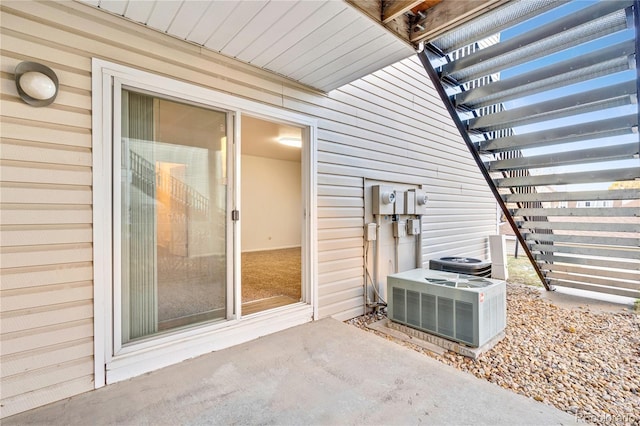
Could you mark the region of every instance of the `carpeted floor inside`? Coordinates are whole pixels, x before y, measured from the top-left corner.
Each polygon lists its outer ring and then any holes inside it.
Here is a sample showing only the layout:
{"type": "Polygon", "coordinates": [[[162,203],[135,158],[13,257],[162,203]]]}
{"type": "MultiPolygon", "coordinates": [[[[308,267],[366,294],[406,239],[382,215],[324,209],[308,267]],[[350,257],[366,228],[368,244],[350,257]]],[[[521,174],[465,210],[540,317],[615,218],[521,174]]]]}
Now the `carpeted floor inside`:
{"type": "Polygon", "coordinates": [[[242,253],[242,292],[243,314],[255,312],[300,301],[301,297],[301,248],[284,249],[242,253]]]}
{"type": "MultiPolygon", "coordinates": [[[[158,319],[160,323],[160,329],[168,329],[197,322],[225,318],[225,277],[219,273],[226,266],[224,257],[205,257],[193,259],[171,255],[163,250],[159,250],[158,309],[158,319]]],[[[245,315],[297,302],[301,300],[301,248],[285,249],[242,253],[242,310],[245,315]]]]}

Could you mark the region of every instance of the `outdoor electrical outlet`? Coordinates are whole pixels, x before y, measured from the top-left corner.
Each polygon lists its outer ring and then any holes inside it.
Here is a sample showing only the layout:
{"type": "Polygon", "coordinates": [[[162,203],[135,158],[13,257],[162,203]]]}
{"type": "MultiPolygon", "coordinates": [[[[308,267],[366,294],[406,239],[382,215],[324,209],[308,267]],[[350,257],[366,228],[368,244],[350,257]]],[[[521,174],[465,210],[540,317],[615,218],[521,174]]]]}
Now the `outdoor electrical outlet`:
{"type": "Polygon", "coordinates": [[[406,236],[407,235],[406,222],[402,220],[394,222],[393,223],[393,229],[394,237],[398,237],[397,238],[406,236]]]}
{"type": "Polygon", "coordinates": [[[369,223],[365,225],[365,240],[368,241],[375,241],[376,239],[376,224],[374,223],[369,223]]]}
{"type": "Polygon", "coordinates": [[[421,231],[421,223],[420,219],[411,219],[407,220],[407,231],[409,235],[419,235],[421,231]]]}

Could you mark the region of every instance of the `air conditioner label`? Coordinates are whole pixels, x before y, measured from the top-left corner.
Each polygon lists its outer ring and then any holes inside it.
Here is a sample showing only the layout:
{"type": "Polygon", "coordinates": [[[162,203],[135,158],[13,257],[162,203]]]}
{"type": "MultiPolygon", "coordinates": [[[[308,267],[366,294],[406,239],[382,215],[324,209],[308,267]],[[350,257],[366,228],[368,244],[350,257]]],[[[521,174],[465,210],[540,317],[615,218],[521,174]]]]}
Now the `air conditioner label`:
{"type": "Polygon", "coordinates": [[[479,296],[479,303],[483,303],[484,301],[484,293],[480,293],[479,296]]]}

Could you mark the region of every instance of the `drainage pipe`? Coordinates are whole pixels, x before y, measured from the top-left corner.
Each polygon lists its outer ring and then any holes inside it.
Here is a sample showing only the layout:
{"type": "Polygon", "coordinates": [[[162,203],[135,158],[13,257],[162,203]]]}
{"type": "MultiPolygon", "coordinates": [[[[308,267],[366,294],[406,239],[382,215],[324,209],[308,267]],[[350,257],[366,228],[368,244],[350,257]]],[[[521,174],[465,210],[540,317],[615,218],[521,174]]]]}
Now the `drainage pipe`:
{"type": "Polygon", "coordinates": [[[422,230],[422,215],[417,215],[417,219],[419,220],[419,231],[416,235],[415,259],[416,268],[422,268],[422,245],[423,241],[422,230]]]}
{"type": "Polygon", "coordinates": [[[364,249],[364,313],[365,315],[370,304],[368,292],[368,274],[369,276],[368,268],[368,252],[370,245],[370,241],[365,240],[364,249]]]}
{"type": "Polygon", "coordinates": [[[394,261],[395,265],[394,272],[397,273],[399,272],[399,262],[400,258],[399,253],[399,245],[400,237],[396,236],[394,237],[395,241],[394,256],[395,257],[394,261]]]}
{"type": "MultiPolygon", "coordinates": [[[[380,236],[381,218],[379,214],[375,215],[376,225],[376,241],[375,246],[374,265],[374,277],[372,285],[375,287],[378,286],[379,288],[380,278],[380,236]]],[[[379,295],[379,291],[375,291],[374,302],[379,303],[381,302],[379,295]]]]}

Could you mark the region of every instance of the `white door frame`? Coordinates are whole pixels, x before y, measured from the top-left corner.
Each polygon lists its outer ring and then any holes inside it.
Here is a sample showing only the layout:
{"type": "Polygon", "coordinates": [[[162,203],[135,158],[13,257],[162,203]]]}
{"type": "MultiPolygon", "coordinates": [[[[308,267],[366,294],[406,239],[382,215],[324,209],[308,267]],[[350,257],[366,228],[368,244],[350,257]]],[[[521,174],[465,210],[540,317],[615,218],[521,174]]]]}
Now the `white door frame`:
{"type": "MultiPolygon", "coordinates": [[[[317,263],[316,152],[317,124],[316,120],[303,115],[169,78],[94,58],[92,62],[92,98],[93,184],[94,323],[95,388],[122,380],[202,354],[234,345],[273,332],[310,321],[317,317],[318,306],[317,289],[317,263]],[[235,148],[228,155],[229,172],[228,195],[232,197],[234,208],[240,210],[239,166],[240,122],[243,112],[272,121],[276,121],[303,128],[303,139],[304,230],[303,235],[303,302],[253,314],[243,318],[237,315],[240,311],[240,286],[234,285],[234,317],[222,323],[202,324],[147,340],[116,356],[113,351],[113,297],[112,286],[114,274],[113,257],[112,171],[113,109],[113,80],[125,82],[129,86],[182,100],[229,111],[234,117],[233,139],[239,143],[229,144],[235,148]]],[[[233,251],[228,256],[236,260],[233,267],[235,276],[239,280],[240,221],[232,222],[228,214],[228,229],[232,229],[233,251]]]]}

